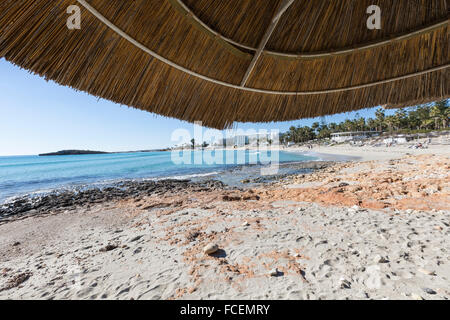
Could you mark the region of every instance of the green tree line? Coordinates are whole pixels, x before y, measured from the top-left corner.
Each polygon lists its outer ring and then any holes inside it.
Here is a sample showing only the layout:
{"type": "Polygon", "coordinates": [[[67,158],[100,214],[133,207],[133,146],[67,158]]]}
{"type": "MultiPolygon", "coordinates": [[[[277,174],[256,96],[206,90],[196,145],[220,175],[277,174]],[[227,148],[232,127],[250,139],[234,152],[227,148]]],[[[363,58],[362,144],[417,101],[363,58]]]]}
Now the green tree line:
{"type": "Polygon", "coordinates": [[[394,133],[397,132],[412,132],[416,130],[440,130],[447,129],[450,123],[449,119],[450,115],[449,100],[445,100],[434,103],[415,107],[409,109],[399,109],[392,115],[386,115],[385,110],[381,108],[376,110],[375,117],[366,119],[357,115],[353,120],[347,119],[340,123],[333,123],[317,122],[313,123],[311,127],[307,126],[291,126],[288,131],[281,134],[280,139],[282,143],[292,142],[297,143],[305,142],[316,139],[322,139],[329,138],[332,133],[339,132],[364,131],[373,131],[394,133]]]}

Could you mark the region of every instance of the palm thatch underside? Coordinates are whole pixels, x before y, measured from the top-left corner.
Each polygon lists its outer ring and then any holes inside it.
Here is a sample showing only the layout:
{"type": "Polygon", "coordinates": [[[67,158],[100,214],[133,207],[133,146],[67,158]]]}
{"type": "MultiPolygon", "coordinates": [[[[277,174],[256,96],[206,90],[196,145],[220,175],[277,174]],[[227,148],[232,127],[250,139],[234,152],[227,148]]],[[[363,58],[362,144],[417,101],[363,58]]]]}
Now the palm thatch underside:
{"type": "Polygon", "coordinates": [[[154,113],[191,122],[202,121],[205,126],[221,129],[230,127],[236,122],[267,122],[292,120],[333,114],[381,105],[405,106],[449,97],[449,0],[160,0],[1,0],[0,5],[0,57],[47,79],[108,100],[154,113]],[[370,30],[367,26],[367,9],[371,4],[381,7],[381,29],[370,30]],[[81,11],[81,29],[69,29],[66,24],[68,17],[67,7],[77,5],[81,11]]]}

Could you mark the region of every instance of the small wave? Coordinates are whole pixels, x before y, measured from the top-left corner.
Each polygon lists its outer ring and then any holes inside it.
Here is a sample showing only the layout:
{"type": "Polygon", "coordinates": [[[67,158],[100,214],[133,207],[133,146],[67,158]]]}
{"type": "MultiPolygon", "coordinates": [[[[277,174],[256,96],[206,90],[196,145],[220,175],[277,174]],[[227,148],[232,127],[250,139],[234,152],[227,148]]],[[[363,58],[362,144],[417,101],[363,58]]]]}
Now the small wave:
{"type": "Polygon", "coordinates": [[[170,179],[179,180],[183,180],[193,178],[203,177],[215,175],[219,174],[221,172],[215,171],[214,172],[204,173],[185,175],[173,176],[161,177],[153,179],[150,180],[157,180],[155,181],[170,179]]]}
{"type": "Polygon", "coordinates": [[[298,152],[288,151],[291,153],[304,156],[310,159],[305,159],[295,163],[305,162],[312,161],[326,161],[321,157],[322,155],[316,152],[312,151],[304,151],[298,152]]]}

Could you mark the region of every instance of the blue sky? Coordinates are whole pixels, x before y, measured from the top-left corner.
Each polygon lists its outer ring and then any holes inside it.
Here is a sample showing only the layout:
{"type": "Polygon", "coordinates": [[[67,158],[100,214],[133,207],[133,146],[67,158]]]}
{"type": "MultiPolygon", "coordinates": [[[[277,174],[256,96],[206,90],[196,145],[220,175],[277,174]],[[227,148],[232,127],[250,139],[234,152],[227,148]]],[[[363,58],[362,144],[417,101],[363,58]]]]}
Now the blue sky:
{"type": "MultiPolygon", "coordinates": [[[[123,151],[162,148],[175,145],[170,136],[175,129],[186,129],[193,132],[193,125],[189,123],[156,115],[94,97],[43,79],[0,59],[0,156],[15,155],[30,155],[67,149],[82,149],[108,151],[123,151]]],[[[258,130],[262,129],[286,131],[292,125],[309,125],[321,119],[307,119],[295,121],[261,124],[237,124],[237,128],[258,130]]],[[[327,122],[338,122],[355,117],[356,112],[325,117],[327,122]]],[[[366,117],[373,116],[375,108],[358,111],[360,116],[366,117]]]]}

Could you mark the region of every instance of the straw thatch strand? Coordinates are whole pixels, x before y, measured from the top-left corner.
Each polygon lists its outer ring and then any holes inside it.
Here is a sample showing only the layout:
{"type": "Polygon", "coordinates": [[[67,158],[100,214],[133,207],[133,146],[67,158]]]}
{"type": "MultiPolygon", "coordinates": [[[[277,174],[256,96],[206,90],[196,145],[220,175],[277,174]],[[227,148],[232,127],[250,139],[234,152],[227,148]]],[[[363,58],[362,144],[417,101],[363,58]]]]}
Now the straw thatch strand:
{"type": "MultiPolygon", "coordinates": [[[[398,41],[415,36],[419,34],[437,29],[448,23],[446,16],[442,21],[437,22],[433,20],[430,25],[424,26],[420,26],[419,29],[415,30],[408,29],[402,33],[397,34],[393,32],[387,37],[383,39],[376,39],[373,41],[366,43],[359,43],[353,47],[343,48],[326,51],[297,53],[287,53],[268,50],[264,50],[265,53],[270,55],[288,58],[293,58],[297,59],[318,57],[319,58],[331,55],[348,54],[358,50],[366,50],[378,46],[382,46],[389,42],[398,41]]],[[[209,34],[213,37],[218,37],[225,42],[227,42],[241,48],[256,52],[258,49],[254,47],[238,42],[218,32],[204,22],[181,0],[168,0],[176,9],[180,10],[183,15],[185,15],[189,22],[196,25],[200,28],[202,28],[204,32],[209,34]]],[[[322,7],[317,2],[314,4],[317,9],[322,7]]],[[[191,5],[198,5],[202,1],[197,1],[191,5]]],[[[221,4],[218,0],[215,4],[221,4]]],[[[413,2],[412,5],[416,5],[413,2]]]]}
{"type": "MultiPolygon", "coordinates": [[[[254,52],[234,46],[220,37],[212,35],[175,7],[172,0],[92,0],[79,3],[82,15],[81,30],[69,30],[66,25],[67,17],[66,8],[77,2],[73,0],[3,0],[0,4],[0,56],[47,79],[115,102],[162,115],[189,121],[203,121],[204,125],[221,129],[232,126],[234,122],[266,122],[297,119],[331,114],[386,104],[399,106],[449,97],[449,71],[448,24],[365,50],[359,50],[343,55],[334,55],[317,58],[287,59],[271,54],[268,50],[286,54],[331,51],[355,47],[418,30],[448,18],[448,8],[446,0],[377,0],[340,1],[318,0],[314,1],[296,0],[282,15],[248,77],[245,88],[239,87],[252,61],[254,52]],[[366,7],[374,2],[385,11],[382,30],[368,30],[365,22],[367,18],[366,7]],[[98,15],[86,7],[92,7],[98,15]]],[[[281,2],[277,0],[264,2],[247,0],[184,0],[185,5],[206,25],[236,42],[255,48],[261,43],[281,2]]]]}

